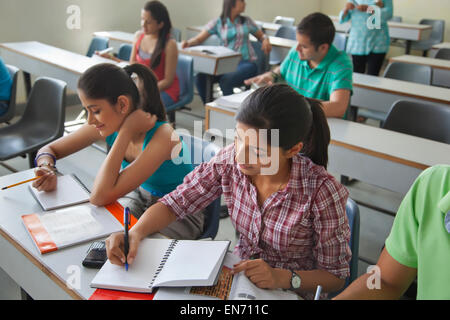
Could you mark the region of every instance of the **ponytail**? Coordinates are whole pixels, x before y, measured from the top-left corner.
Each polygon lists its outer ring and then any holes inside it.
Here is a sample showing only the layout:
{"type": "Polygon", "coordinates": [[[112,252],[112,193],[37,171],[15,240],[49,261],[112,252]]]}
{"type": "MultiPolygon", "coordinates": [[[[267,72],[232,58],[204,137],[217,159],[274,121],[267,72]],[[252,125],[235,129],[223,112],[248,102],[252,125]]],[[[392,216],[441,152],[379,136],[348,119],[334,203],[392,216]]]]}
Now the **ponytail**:
{"type": "Polygon", "coordinates": [[[304,145],[302,153],[309,158],[316,164],[327,168],[328,158],[328,146],[330,142],[330,132],[327,120],[320,101],[315,99],[307,98],[306,99],[311,107],[312,115],[313,116],[312,123],[310,131],[308,135],[304,141],[304,145]]]}

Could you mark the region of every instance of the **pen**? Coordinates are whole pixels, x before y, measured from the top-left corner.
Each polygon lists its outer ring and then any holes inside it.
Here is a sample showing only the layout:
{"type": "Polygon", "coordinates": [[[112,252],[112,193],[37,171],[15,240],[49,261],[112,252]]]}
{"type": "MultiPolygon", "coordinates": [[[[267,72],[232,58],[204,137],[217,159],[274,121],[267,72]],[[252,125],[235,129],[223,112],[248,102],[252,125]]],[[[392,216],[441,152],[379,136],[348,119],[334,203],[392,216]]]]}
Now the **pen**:
{"type": "Polygon", "coordinates": [[[2,188],[1,190],[3,190],[14,187],[15,186],[16,186],[29,182],[39,179],[42,176],[38,176],[34,177],[34,178],[19,182],[2,188]]]}
{"type": "Polygon", "coordinates": [[[128,230],[130,222],[130,212],[128,207],[127,207],[125,208],[124,209],[124,244],[125,264],[125,268],[127,272],[128,270],[128,266],[127,257],[129,250],[129,245],[128,230]]]}
{"type": "Polygon", "coordinates": [[[320,298],[320,296],[322,288],[320,285],[318,285],[316,291],[315,295],[314,300],[319,300],[320,298]]]}

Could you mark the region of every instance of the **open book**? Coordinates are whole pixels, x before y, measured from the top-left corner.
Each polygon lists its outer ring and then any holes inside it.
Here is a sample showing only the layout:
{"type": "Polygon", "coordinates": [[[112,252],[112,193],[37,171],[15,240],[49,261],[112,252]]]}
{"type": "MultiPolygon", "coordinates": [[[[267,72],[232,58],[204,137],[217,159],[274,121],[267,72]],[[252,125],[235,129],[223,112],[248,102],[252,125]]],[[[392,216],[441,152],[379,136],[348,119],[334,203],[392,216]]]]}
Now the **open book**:
{"type": "Polygon", "coordinates": [[[298,295],[290,291],[285,291],[280,289],[274,290],[260,289],[248,279],[243,272],[232,276],[231,271],[234,265],[240,261],[239,257],[232,254],[228,253],[225,259],[223,267],[219,276],[217,285],[206,287],[165,288],[159,288],[154,297],[155,300],[297,300],[301,299],[298,295]]]}
{"type": "Polygon", "coordinates": [[[126,271],[124,267],[111,264],[109,260],[105,263],[91,282],[91,287],[145,293],[151,293],[153,288],[165,286],[170,287],[201,286],[210,286],[215,283],[230,242],[226,241],[204,241],[160,239],[150,239],[146,238],[140,242],[136,258],[126,271]]]}
{"type": "Polygon", "coordinates": [[[90,197],[89,191],[75,175],[65,175],[57,177],[57,186],[56,190],[50,192],[40,191],[29,185],[29,190],[44,210],[52,210],[82,203],[89,201],[90,197]]]}
{"type": "Polygon", "coordinates": [[[110,210],[105,207],[97,207],[89,203],[79,205],[57,210],[25,215],[21,217],[24,224],[27,230],[41,254],[50,252],[72,245],[107,236],[112,233],[122,231],[123,227],[110,210]]]}
{"type": "Polygon", "coordinates": [[[248,90],[243,92],[226,96],[222,96],[215,100],[215,103],[221,106],[230,108],[239,109],[242,103],[250,94],[254,92],[254,90],[248,90]]]}
{"type": "Polygon", "coordinates": [[[199,52],[219,57],[223,57],[228,56],[239,54],[239,53],[229,48],[222,46],[195,46],[184,49],[182,50],[184,50],[192,52],[199,52]]]}

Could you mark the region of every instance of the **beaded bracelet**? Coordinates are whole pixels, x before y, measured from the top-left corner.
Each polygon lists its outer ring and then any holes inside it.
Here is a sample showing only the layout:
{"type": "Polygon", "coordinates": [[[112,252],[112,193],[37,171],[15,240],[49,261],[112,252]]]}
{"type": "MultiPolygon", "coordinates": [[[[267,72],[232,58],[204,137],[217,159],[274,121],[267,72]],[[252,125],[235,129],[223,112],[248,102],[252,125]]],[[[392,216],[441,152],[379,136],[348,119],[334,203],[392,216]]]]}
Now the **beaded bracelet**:
{"type": "Polygon", "coordinates": [[[39,158],[40,157],[44,155],[50,156],[53,160],[53,166],[55,166],[56,162],[56,158],[53,154],[45,152],[39,154],[35,157],[34,162],[35,167],[37,167],[37,161],[39,158]]]}

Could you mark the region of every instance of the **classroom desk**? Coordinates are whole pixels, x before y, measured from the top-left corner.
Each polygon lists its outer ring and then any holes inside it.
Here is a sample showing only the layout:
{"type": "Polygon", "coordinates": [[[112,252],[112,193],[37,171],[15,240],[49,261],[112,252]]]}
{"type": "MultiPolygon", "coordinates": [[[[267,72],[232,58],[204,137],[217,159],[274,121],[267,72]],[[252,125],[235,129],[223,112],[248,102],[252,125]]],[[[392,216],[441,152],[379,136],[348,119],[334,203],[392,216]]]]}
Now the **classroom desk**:
{"type": "Polygon", "coordinates": [[[450,89],[420,84],[398,80],[380,77],[357,73],[353,73],[353,94],[351,98],[352,113],[354,113],[356,108],[360,107],[381,112],[388,113],[394,102],[401,100],[405,100],[450,105],[450,89]]]}
{"type": "MultiPolygon", "coordinates": [[[[335,118],[328,118],[331,135],[331,142],[329,148],[329,162],[328,169],[332,172],[351,177],[370,184],[405,195],[417,177],[424,169],[437,164],[450,164],[450,145],[395,132],[362,124],[335,118]]],[[[209,134],[218,135],[224,137],[227,129],[233,129],[235,125],[234,117],[237,110],[220,106],[213,102],[206,105],[205,124],[205,130],[211,130],[209,134]]]]}
{"type": "Polygon", "coordinates": [[[112,47],[114,53],[118,53],[118,51],[120,47],[120,45],[125,44],[133,44],[135,36],[133,33],[126,32],[120,31],[102,31],[98,32],[94,32],[93,35],[97,37],[101,37],[108,38],[109,40],[109,47],[112,47]]]}
{"type": "Polygon", "coordinates": [[[427,57],[408,55],[399,56],[390,58],[389,62],[400,62],[420,65],[431,66],[433,70],[432,79],[432,85],[441,86],[445,87],[450,88],[450,60],[438,59],[431,58],[427,57]]]}
{"type": "Polygon", "coordinates": [[[430,57],[434,58],[438,50],[442,48],[450,49],[450,42],[442,42],[444,43],[437,44],[432,47],[429,53],[429,57],[430,57]]]}
{"type": "MultiPolygon", "coordinates": [[[[389,34],[391,39],[406,40],[406,48],[405,50],[406,54],[409,54],[411,49],[412,41],[416,41],[425,40],[429,38],[431,34],[432,30],[432,26],[428,25],[417,24],[413,24],[398,22],[388,21],[389,30],[389,34]]],[[[339,23],[339,16],[330,16],[330,17],[334,24],[337,32],[349,33],[351,26],[351,22],[347,22],[342,24],[339,23]]]]}
{"type": "Polygon", "coordinates": [[[0,43],[0,53],[5,63],[13,65],[20,69],[24,72],[27,96],[31,90],[31,86],[30,73],[39,76],[44,76],[51,77],[65,81],[69,89],[76,91],[78,79],[88,68],[99,63],[109,63],[118,64],[112,60],[97,56],[93,58],[62,49],[39,42],[35,41],[0,43]]]}

